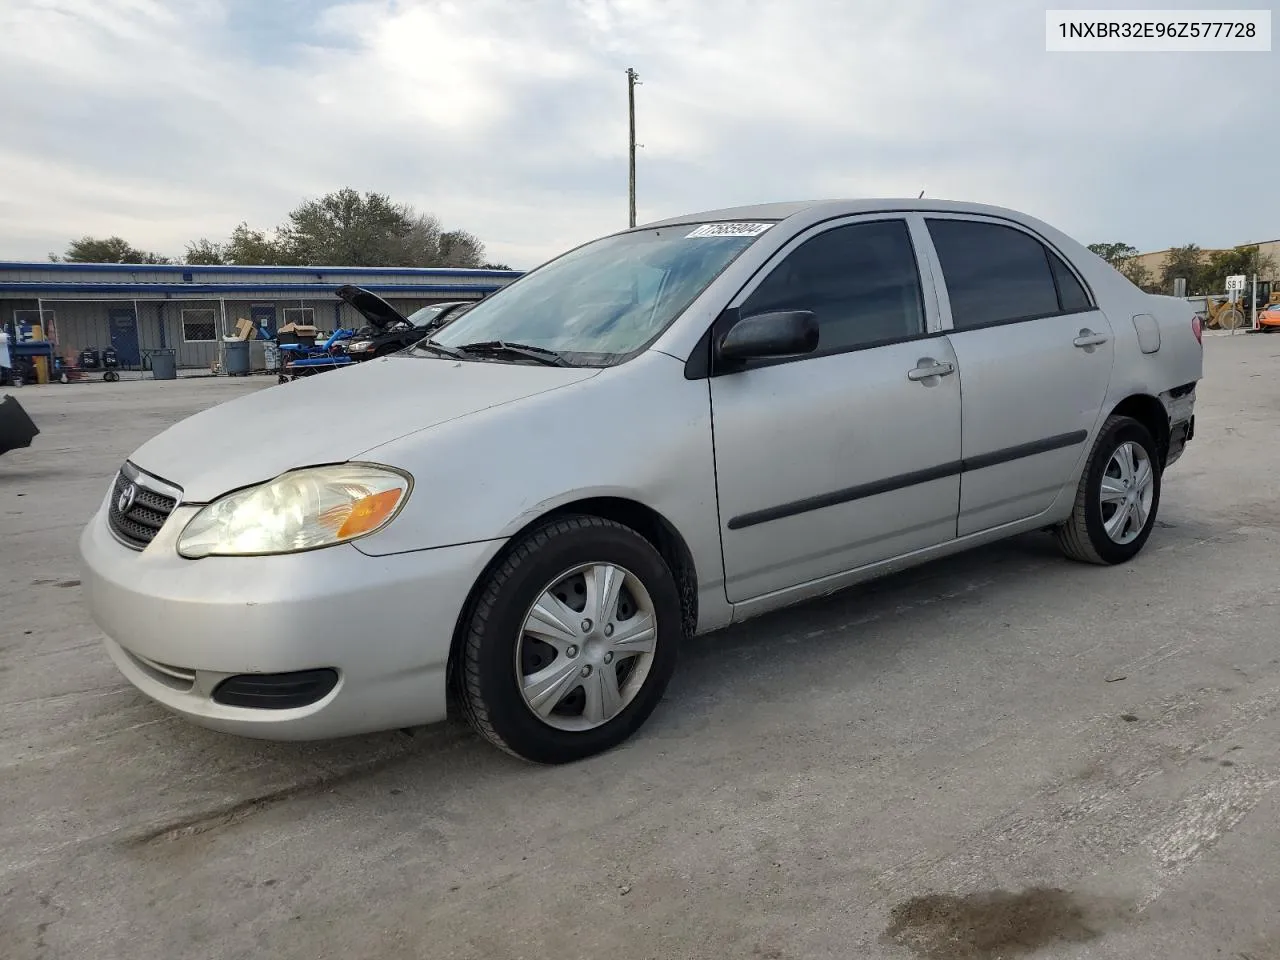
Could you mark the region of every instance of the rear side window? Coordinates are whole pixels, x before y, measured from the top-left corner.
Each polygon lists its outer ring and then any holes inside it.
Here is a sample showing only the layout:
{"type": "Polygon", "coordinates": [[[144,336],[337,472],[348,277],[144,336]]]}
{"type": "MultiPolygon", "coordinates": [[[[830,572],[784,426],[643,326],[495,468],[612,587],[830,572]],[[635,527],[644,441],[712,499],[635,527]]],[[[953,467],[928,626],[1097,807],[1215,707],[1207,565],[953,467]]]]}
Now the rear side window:
{"type": "Polygon", "coordinates": [[[775,267],[741,306],[742,315],[781,310],[811,310],[819,325],[819,355],[853,349],[919,336],[925,331],[919,273],[906,221],[899,219],[837,226],[804,242],[775,267]]]}
{"type": "Polygon", "coordinates": [[[1045,247],[1028,234],[1004,225],[971,221],[929,219],[928,227],[938,254],[951,306],[954,328],[960,330],[1060,313],[1057,289],[1045,247]]]}
{"type": "Polygon", "coordinates": [[[1046,249],[1058,289],[1061,310],[1068,313],[1088,310],[1092,309],[1092,304],[1083,287],[1063,261],[1055,254],[1046,249]]]}

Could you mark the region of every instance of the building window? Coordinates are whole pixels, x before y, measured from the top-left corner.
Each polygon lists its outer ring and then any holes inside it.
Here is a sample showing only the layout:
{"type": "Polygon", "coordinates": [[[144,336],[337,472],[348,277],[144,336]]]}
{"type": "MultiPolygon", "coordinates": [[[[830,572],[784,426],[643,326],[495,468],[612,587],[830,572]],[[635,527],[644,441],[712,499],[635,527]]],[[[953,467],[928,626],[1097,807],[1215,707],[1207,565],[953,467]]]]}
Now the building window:
{"type": "Polygon", "coordinates": [[[206,308],[182,309],[182,326],[183,338],[185,342],[214,342],[217,338],[216,331],[215,310],[206,308]]]}
{"type": "Polygon", "coordinates": [[[287,308],[283,309],[284,324],[287,325],[291,323],[300,326],[314,326],[314,312],[313,308],[307,307],[299,307],[297,308],[287,308]]]}

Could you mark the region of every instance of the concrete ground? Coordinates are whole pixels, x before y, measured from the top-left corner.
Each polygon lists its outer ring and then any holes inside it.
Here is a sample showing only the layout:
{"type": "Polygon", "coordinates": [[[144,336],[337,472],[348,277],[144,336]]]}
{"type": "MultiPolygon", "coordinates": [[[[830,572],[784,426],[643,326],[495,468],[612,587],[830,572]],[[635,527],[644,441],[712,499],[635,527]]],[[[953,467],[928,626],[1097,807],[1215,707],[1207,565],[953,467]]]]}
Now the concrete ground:
{"type": "Polygon", "coordinates": [[[460,725],[311,745],[258,743],[198,730],[154,707],[118,677],[79,601],[74,539],[124,456],[171,420],[270,381],[152,381],[23,388],[17,394],[44,431],[31,449],[0,457],[0,954],[7,960],[418,958],[978,958],[1047,957],[1280,959],[1280,376],[1280,336],[1208,339],[1196,441],[1167,477],[1159,525],[1141,557],[1121,569],[1090,568],[1060,560],[1047,536],[1030,535],[691,643],[664,703],[636,739],[612,753],[563,769],[528,767],[487,747],[460,725]]]}

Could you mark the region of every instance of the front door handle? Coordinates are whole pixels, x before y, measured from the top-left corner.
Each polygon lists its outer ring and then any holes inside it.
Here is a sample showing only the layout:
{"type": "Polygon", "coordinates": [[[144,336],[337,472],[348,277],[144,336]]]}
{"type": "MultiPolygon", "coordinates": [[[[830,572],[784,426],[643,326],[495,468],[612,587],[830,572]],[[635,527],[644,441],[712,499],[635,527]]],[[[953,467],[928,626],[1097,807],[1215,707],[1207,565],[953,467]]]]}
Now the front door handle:
{"type": "Polygon", "coordinates": [[[1073,341],[1074,347],[1084,348],[1098,346],[1104,344],[1109,341],[1110,337],[1105,334],[1095,333],[1087,329],[1082,329],[1079,334],[1073,341]]]}
{"type": "Polygon", "coordinates": [[[949,362],[939,362],[931,358],[922,358],[916,367],[908,371],[907,376],[909,380],[916,382],[922,381],[932,378],[950,375],[955,371],[955,365],[949,362]]]}

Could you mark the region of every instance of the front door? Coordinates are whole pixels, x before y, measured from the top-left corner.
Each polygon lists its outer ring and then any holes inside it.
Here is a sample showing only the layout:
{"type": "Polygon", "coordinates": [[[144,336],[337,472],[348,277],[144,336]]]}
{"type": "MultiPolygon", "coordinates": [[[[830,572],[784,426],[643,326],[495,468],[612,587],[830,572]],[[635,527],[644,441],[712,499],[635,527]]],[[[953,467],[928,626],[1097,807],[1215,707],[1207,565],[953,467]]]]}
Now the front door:
{"type": "Polygon", "coordinates": [[[111,344],[116,353],[120,365],[124,367],[141,367],[141,361],[136,311],[131,307],[109,308],[108,316],[111,344]]]}
{"type": "Polygon", "coordinates": [[[734,300],[743,316],[776,310],[812,310],[821,329],[817,352],[799,358],[767,361],[710,378],[721,530],[728,600],[742,602],[954,539],[959,495],[961,400],[954,354],[939,328],[931,285],[922,285],[910,229],[904,218],[858,219],[814,227],[778,253],[758,283],[734,300]]]}
{"type": "Polygon", "coordinates": [[[276,312],[276,305],[252,305],[250,309],[250,319],[256,328],[261,330],[267,338],[274,339],[277,335],[276,312]]]}
{"type": "Polygon", "coordinates": [[[1015,226],[974,217],[930,215],[925,220],[942,270],[942,290],[949,305],[953,330],[948,334],[959,362],[959,380],[963,395],[963,462],[958,536],[963,536],[1037,516],[1049,509],[1059,495],[1074,493],[1063,488],[1085,451],[1085,443],[1099,419],[1110,380],[1114,344],[1111,326],[1075,273],[1042,240],[1015,226]]]}

